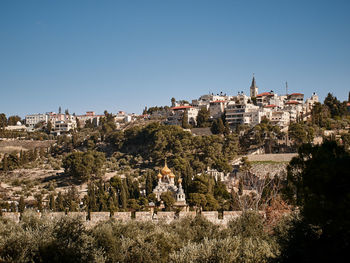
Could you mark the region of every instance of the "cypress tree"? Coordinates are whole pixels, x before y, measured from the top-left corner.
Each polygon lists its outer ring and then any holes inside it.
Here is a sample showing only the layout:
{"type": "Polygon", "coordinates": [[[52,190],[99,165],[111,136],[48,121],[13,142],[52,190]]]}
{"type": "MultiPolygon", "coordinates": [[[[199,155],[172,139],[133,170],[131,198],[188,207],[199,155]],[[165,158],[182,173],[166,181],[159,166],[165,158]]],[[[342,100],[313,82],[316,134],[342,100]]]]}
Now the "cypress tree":
{"type": "Polygon", "coordinates": [[[138,199],[140,197],[140,193],[139,184],[137,180],[136,179],[133,183],[132,187],[133,189],[133,197],[134,199],[138,199]]]}
{"type": "Polygon", "coordinates": [[[8,159],[6,158],[8,158],[7,154],[5,154],[2,161],[2,167],[3,171],[8,171],[9,170],[8,163],[8,159]]]}
{"type": "Polygon", "coordinates": [[[186,109],[183,114],[182,121],[182,128],[186,129],[190,128],[190,126],[188,122],[188,113],[186,109]]]}
{"type": "Polygon", "coordinates": [[[41,194],[39,194],[35,196],[37,205],[37,209],[41,212],[43,209],[43,202],[42,204],[43,199],[42,201],[43,198],[41,194]]]}
{"type": "Polygon", "coordinates": [[[123,209],[126,209],[127,207],[127,196],[126,192],[127,192],[125,188],[125,184],[123,183],[121,188],[120,199],[120,204],[123,209]]]}
{"type": "Polygon", "coordinates": [[[22,195],[19,200],[18,209],[19,212],[23,213],[25,209],[25,205],[24,198],[22,195]]]}
{"type": "Polygon", "coordinates": [[[11,205],[11,212],[16,212],[16,206],[14,202],[12,202],[11,205]]]}
{"type": "Polygon", "coordinates": [[[63,197],[61,192],[59,192],[57,197],[56,200],[56,210],[61,212],[64,211],[63,197]]]}
{"type": "Polygon", "coordinates": [[[239,181],[238,191],[238,195],[240,195],[240,197],[243,193],[243,187],[244,189],[243,184],[243,182],[242,177],[239,181]]]}
{"type": "Polygon", "coordinates": [[[219,118],[217,122],[217,126],[218,134],[223,134],[225,130],[225,127],[221,118],[219,118]]]}
{"type": "Polygon", "coordinates": [[[23,152],[21,149],[19,156],[19,164],[22,166],[24,163],[24,161],[23,158],[24,160],[23,156],[23,152]]]}
{"type": "Polygon", "coordinates": [[[56,211],[56,207],[55,198],[53,193],[50,194],[49,202],[49,206],[50,210],[55,212],[56,211]]]}
{"type": "Polygon", "coordinates": [[[146,196],[147,196],[152,193],[153,184],[152,182],[152,178],[150,174],[147,174],[146,179],[146,186],[145,184],[146,196]]]}
{"type": "Polygon", "coordinates": [[[88,190],[88,211],[92,212],[97,211],[97,206],[95,190],[95,186],[91,183],[89,183],[88,190]]]}

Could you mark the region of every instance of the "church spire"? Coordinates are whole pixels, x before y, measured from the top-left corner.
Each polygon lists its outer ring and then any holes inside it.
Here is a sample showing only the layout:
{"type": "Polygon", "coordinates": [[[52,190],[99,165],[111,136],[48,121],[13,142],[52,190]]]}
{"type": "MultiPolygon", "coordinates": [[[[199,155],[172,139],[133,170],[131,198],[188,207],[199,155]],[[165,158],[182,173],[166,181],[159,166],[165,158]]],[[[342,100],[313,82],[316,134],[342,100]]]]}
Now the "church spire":
{"type": "Polygon", "coordinates": [[[252,85],[251,83],[251,88],[254,87],[252,88],[256,88],[256,83],[254,74],[253,72],[252,85]]]}
{"type": "Polygon", "coordinates": [[[253,72],[253,74],[252,83],[250,87],[250,96],[252,97],[256,97],[258,93],[258,87],[256,85],[255,76],[253,72]]]}

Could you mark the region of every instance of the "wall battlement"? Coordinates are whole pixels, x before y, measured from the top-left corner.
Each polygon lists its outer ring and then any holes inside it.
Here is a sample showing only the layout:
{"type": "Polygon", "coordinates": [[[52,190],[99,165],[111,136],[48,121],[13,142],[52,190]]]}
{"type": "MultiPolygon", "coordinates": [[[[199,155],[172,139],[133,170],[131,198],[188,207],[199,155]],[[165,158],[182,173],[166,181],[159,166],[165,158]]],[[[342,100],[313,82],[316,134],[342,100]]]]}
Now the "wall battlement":
{"type": "MultiPolygon", "coordinates": [[[[117,220],[122,222],[126,222],[134,220],[136,221],[161,222],[169,223],[180,219],[187,218],[193,218],[197,216],[201,216],[211,222],[215,224],[222,225],[226,225],[229,221],[234,220],[238,218],[242,215],[242,211],[224,211],[221,219],[218,212],[219,211],[203,211],[198,213],[194,211],[185,212],[181,211],[178,215],[174,212],[167,212],[159,211],[156,213],[152,213],[148,211],[143,211],[141,212],[135,212],[135,216],[133,217],[131,212],[115,212],[112,214],[109,212],[90,212],[89,214],[86,212],[68,212],[67,214],[64,212],[44,212],[42,213],[38,212],[34,213],[40,218],[48,218],[53,220],[58,219],[65,216],[72,217],[78,217],[82,219],[89,226],[93,226],[101,222],[111,220],[117,220]]],[[[19,223],[21,219],[21,213],[17,212],[3,212],[2,217],[13,221],[19,223]]],[[[258,211],[264,217],[266,216],[264,211],[258,211]]]]}

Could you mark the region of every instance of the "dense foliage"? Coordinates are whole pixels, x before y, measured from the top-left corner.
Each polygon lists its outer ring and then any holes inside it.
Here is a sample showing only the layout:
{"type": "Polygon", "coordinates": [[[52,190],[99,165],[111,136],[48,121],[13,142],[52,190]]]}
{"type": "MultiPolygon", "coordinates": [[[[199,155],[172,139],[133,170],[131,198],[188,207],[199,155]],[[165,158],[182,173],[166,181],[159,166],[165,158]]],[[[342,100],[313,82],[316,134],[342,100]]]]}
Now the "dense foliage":
{"type": "Polygon", "coordinates": [[[103,166],[105,161],[105,157],[104,153],[93,151],[89,151],[87,152],[75,152],[68,155],[63,161],[63,166],[65,170],[65,173],[80,180],[85,181],[92,178],[101,177],[103,174],[103,166]]]}
{"type": "Polygon", "coordinates": [[[137,222],[133,221],[126,224],[114,221],[104,222],[88,230],[79,218],[66,217],[54,220],[44,217],[40,219],[33,214],[24,214],[22,221],[18,224],[4,220],[0,220],[0,261],[13,262],[180,262],[269,262],[279,255],[279,247],[274,236],[264,230],[264,219],[253,213],[247,213],[224,229],[222,229],[200,217],[176,221],[168,225],[163,223],[154,224],[149,222],[137,222]]]}
{"type": "Polygon", "coordinates": [[[143,128],[139,127],[132,128],[124,131],[118,131],[110,134],[107,139],[110,145],[114,147],[114,151],[135,156],[139,155],[145,161],[154,165],[162,165],[166,156],[171,167],[180,172],[184,172],[188,166],[195,172],[202,172],[207,166],[215,168],[221,171],[230,171],[228,162],[234,158],[238,152],[238,135],[231,134],[224,137],[215,135],[209,136],[194,136],[189,132],[184,130],[178,126],[168,126],[157,123],[153,123],[143,128]]]}
{"type": "Polygon", "coordinates": [[[341,262],[346,261],[350,245],[350,197],[349,193],[350,179],[349,162],[350,164],[350,155],[343,147],[338,145],[333,141],[327,141],[320,146],[303,145],[299,150],[299,156],[293,159],[290,163],[288,170],[288,185],[286,189],[286,195],[291,202],[299,206],[301,210],[300,219],[295,221],[287,238],[291,240],[286,243],[284,262],[341,262]]]}

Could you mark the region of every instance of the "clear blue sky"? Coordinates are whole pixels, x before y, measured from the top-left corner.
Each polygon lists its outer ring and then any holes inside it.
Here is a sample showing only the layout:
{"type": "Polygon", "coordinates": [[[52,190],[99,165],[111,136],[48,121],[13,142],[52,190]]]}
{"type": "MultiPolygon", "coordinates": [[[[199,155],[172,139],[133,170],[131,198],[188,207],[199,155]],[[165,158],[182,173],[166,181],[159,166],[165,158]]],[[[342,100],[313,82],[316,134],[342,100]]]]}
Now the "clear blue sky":
{"type": "Polygon", "coordinates": [[[342,100],[346,100],[350,87],[350,1],[331,0],[327,1],[266,0],[256,1],[191,0],[93,1],[34,1],[1,0],[0,6],[0,111],[9,115],[57,111],[59,106],[79,114],[91,109],[101,114],[105,109],[114,112],[119,110],[140,113],[145,106],[169,105],[171,97],[178,99],[192,99],[209,92],[235,94],[239,91],[249,92],[252,74],[255,73],[259,92],[273,90],[278,93],[285,93],[284,84],[288,80],[289,92],[303,92],[308,97],[315,91],[323,98],[329,91],[342,100]]]}

